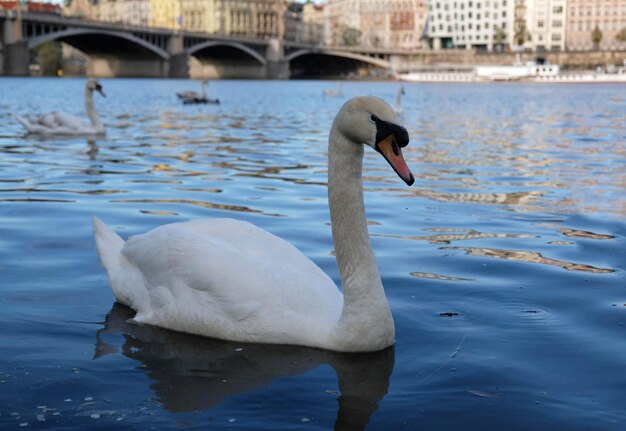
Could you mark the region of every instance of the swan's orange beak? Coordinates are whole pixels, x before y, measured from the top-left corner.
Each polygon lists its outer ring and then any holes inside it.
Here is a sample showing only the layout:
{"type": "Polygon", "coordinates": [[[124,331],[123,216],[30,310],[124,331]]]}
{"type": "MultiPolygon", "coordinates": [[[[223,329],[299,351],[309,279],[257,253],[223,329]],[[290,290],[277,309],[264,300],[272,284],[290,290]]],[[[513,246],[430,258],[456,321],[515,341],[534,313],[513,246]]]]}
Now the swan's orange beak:
{"type": "Polygon", "coordinates": [[[414,178],[404,159],[400,145],[396,141],[395,135],[392,133],[376,144],[376,148],[379,153],[381,153],[401,179],[409,186],[414,183],[414,178]]]}

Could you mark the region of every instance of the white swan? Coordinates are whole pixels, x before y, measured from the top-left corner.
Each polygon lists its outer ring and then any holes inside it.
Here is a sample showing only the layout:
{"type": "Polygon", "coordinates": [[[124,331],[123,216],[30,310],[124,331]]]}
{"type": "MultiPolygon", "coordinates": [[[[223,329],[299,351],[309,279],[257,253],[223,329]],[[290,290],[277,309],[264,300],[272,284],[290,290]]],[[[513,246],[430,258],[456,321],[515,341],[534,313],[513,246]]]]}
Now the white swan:
{"type": "Polygon", "coordinates": [[[343,97],[342,84],[343,83],[339,82],[337,84],[337,88],[335,89],[328,89],[324,90],[324,95],[330,97],[343,97]]]}
{"type": "Polygon", "coordinates": [[[402,95],[406,94],[405,93],[404,87],[405,86],[401,85],[398,90],[396,99],[395,108],[396,113],[400,114],[404,111],[403,110],[401,102],[402,95]]]}
{"type": "Polygon", "coordinates": [[[62,112],[53,112],[45,114],[39,117],[17,116],[16,119],[27,129],[28,133],[47,135],[88,135],[105,134],[105,129],[95,109],[93,99],[93,94],[94,90],[105,96],[99,81],[91,77],[86,83],[85,92],[85,103],[87,115],[90,121],[88,122],[81,118],[62,112]]]}
{"type": "Polygon", "coordinates": [[[137,310],[135,321],[189,333],[236,341],[301,345],[348,352],[380,350],[394,344],[394,325],[368,236],[362,189],[362,161],[365,144],[382,154],[405,182],[411,186],[414,179],[403,158],[401,148],[408,144],[409,137],[392,108],[380,99],[369,97],[354,98],[342,106],[332,125],[329,140],[329,168],[328,189],[333,239],[344,295],[340,293],[333,281],[317,266],[289,243],[249,223],[230,219],[197,220],[166,225],[124,241],[98,219],[93,218],[97,248],[117,300],[137,310]]]}

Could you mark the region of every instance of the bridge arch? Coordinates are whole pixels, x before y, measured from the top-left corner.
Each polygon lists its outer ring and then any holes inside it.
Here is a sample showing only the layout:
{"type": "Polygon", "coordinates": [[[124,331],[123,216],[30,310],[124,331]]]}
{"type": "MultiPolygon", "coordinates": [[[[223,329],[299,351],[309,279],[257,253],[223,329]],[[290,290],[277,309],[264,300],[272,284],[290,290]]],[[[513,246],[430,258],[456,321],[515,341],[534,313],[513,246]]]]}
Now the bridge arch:
{"type": "Polygon", "coordinates": [[[70,28],[65,30],[46,34],[30,39],[29,38],[28,45],[29,49],[33,49],[46,42],[61,39],[84,35],[100,35],[123,39],[139,46],[153,53],[164,60],[169,60],[169,54],[164,50],[139,38],[127,33],[113,31],[93,29],[70,28]]]}
{"type": "Polygon", "coordinates": [[[356,53],[322,49],[301,49],[291,53],[284,58],[289,62],[299,57],[307,55],[324,55],[343,58],[360,61],[366,63],[385,69],[389,68],[391,65],[389,61],[377,58],[370,57],[366,55],[356,53]]]}
{"type": "Polygon", "coordinates": [[[198,52],[207,48],[214,47],[224,46],[233,48],[241,51],[247,54],[254,59],[259,62],[263,66],[267,64],[267,60],[262,56],[258,53],[252,49],[240,43],[235,42],[221,41],[205,41],[207,42],[200,43],[187,48],[187,52],[189,55],[193,55],[198,52]]]}

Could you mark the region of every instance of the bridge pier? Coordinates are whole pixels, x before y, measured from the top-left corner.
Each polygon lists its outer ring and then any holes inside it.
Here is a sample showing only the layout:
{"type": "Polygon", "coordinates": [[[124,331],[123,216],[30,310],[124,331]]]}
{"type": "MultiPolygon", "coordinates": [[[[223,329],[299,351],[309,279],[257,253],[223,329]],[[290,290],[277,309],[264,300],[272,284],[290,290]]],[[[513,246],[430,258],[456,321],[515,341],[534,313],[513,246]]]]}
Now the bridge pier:
{"type": "Polygon", "coordinates": [[[283,45],[283,41],[279,39],[274,38],[269,40],[268,46],[266,50],[266,55],[267,63],[265,67],[266,75],[265,77],[269,79],[288,79],[290,76],[289,63],[285,58],[283,54],[284,50],[283,45]]]}
{"type": "Polygon", "coordinates": [[[289,63],[286,61],[280,60],[282,61],[274,61],[276,62],[268,61],[266,66],[266,70],[265,77],[268,79],[289,79],[290,75],[289,63]]]}
{"type": "Polygon", "coordinates": [[[2,54],[3,58],[1,62],[3,74],[9,76],[30,76],[29,61],[29,56],[28,41],[19,41],[14,43],[4,45],[2,54]]]}
{"type": "Polygon", "coordinates": [[[167,50],[169,54],[168,71],[167,76],[171,78],[189,78],[190,74],[189,67],[189,56],[184,47],[184,38],[182,34],[178,33],[169,37],[167,46],[167,50]]]}
{"type": "Polygon", "coordinates": [[[3,75],[16,76],[27,76],[30,74],[29,65],[29,55],[28,42],[23,39],[22,30],[22,22],[20,14],[13,17],[8,17],[4,22],[2,34],[2,51],[0,51],[0,67],[3,75]]]}
{"type": "Polygon", "coordinates": [[[176,78],[185,79],[190,77],[189,58],[189,54],[182,52],[184,53],[175,54],[171,55],[169,60],[168,77],[171,78],[176,78]]]}

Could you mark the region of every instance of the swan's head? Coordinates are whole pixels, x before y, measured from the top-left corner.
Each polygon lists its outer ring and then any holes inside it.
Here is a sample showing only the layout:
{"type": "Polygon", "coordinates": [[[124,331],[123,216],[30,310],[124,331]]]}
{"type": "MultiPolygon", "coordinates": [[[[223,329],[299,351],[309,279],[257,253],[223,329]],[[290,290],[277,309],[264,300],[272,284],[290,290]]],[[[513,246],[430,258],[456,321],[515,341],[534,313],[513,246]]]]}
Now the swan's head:
{"type": "Polygon", "coordinates": [[[88,91],[93,92],[94,90],[98,92],[104,97],[106,97],[105,93],[103,92],[101,83],[98,80],[94,78],[90,78],[87,82],[86,87],[88,91]]]}
{"type": "Polygon", "coordinates": [[[383,156],[402,180],[409,185],[413,184],[414,178],[404,159],[401,149],[409,144],[409,136],[407,130],[400,125],[400,121],[394,109],[381,99],[374,97],[358,97],[350,100],[344,104],[337,116],[333,127],[353,142],[368,145],[383,156]]]}

